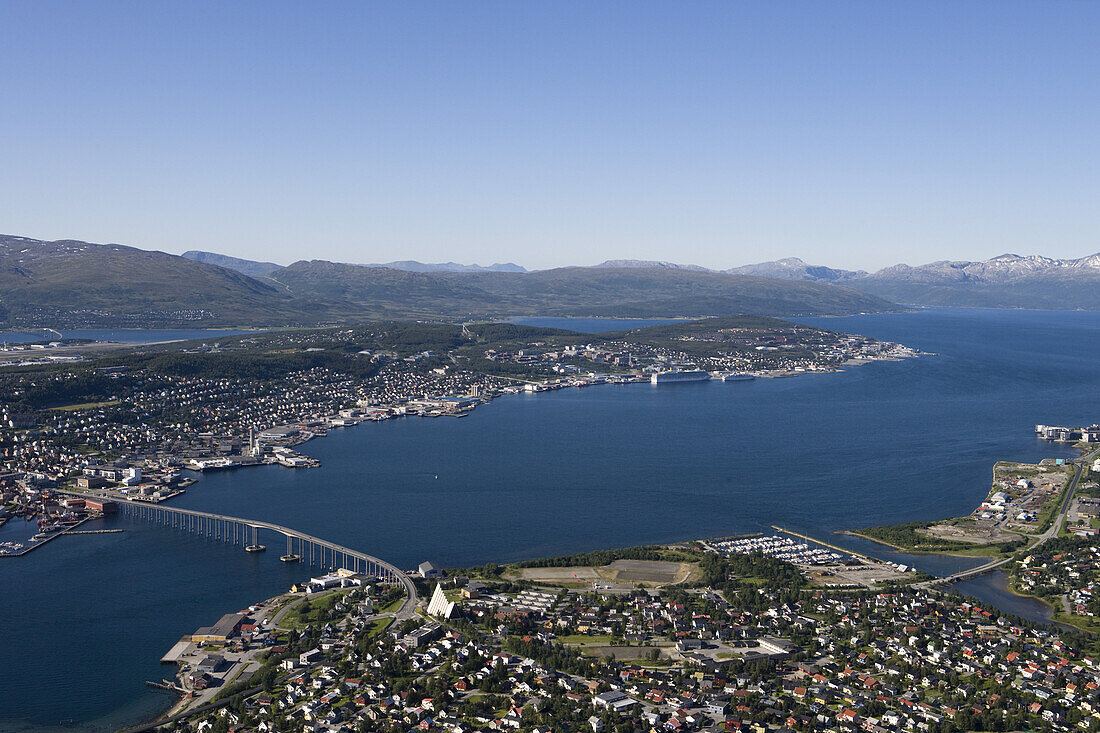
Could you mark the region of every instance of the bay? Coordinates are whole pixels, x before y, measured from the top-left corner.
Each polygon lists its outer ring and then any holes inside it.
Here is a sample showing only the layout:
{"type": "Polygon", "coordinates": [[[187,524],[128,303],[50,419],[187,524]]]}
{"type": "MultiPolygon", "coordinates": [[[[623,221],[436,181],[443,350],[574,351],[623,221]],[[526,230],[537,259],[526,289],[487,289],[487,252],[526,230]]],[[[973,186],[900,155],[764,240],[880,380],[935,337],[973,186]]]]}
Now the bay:
{"type": "MultiPolygon", "coordinates": [[[[829,535],[835,530],[966,514],[987,494],[993,461],[1069,457],[1072,451],[1034,438],[1034,423],[1095,423],[1100,382],[1100,313],[948,310],[805,320],[816,325],[896,341],[938,354],[913,360],[874,363],[833,374],[734,383],[604,386],[501,398],[463,418],[400,419],[345,428],[302,447],[324,465],[311,471],[264,467],[207,475],[174,504],[277,522],[374,554],[407,568],[427,559],[452,567],[604,548],[757,531],[777,525],[866,551],[856,538],[829,535]]],[[[9,642],[0,648],[0,730],[20,724],[32,731],[69,718],[93,731],[140,719],[168,702],[141,683],[162,673],[155,661],[181,636],[251,602],[282,591],[310,569],[281,566],[274,551],[263,557],[160,528],[116,520],[126,533],[63,538],[20,560],[0,561],[0,610],[9,642]]],[[[974,563],[970,559],[915,556],[910,563],[942,575],[974,563]]]]}

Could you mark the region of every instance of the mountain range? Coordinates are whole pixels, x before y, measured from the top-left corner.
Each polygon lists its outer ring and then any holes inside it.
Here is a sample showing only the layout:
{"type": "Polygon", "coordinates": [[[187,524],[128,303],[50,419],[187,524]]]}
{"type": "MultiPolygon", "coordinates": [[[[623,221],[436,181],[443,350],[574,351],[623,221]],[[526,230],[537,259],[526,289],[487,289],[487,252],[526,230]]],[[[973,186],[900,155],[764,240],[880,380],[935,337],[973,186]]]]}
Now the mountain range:
{"type": "Polygon", "coordinates": [[[270,262],[249,260],[207,251],[189,250],[180,255],[184,258],[237,271],[254,278],[263,277],[282,267],[282,265],[270,262]]]}
{"type": "Polygon", "coordinates": [[[417,272],[503,272],[522,273],[527,272],[526,268],[520,266],[513,263],[496,263],[486,266],[482,266],[475,264],[467,265],[453,262],[439,263],[424,263],[413,260],[403,260],[384,263],[362,265],[366,267],[377,267],[417,272]]]}
{"type": "Polygon", "coordinates": [[[735,267],[723,270],[711,270],[700,266],[642,260],[614,260],[605,262],[596,267],[654,267],[711,272],[794,281],[842,285],[898,303],[921,306],[1094,310],[1100,308],[1100,254],[1068,259],[1006,254],[982,261],[938,261],[919,266],[895,265],[871,273],[861,270],[837,269],[822,265],[811,265],[796,257],[735,267]]]}
{"type": "Polygon", "coordinates": [[[669,267],[570,267],[530,272],[510,272],[481,268],[474,271],[426,271],[303,260],[285,267],[193,250],[185,257],[115,244],[96,244],[75,240],[45,241],[15,236],[0,236],[0,322],[7,326],[101,327],[118,326],[310,325],[387,318],[465,320],[527,315],[657,317],[749,314],[783,316],[892,311],[900,308],[885,299],[833,284],[772,279],[669,267]]]}
{"type": "Polygon", "coordinates": [[[871,273],[809,265],[796,258],[792,258],[729,269],[728,273],[757,275],[781,279],[842,284],[899,303],[926,306],[1094,310],[1100,308],[1100,253],[1080,258],[1058,259],[1034,255],[1005,254],[982,261],[939,261],[919,266],[900,264],[871,273]]]}
{"type": "Polygon", "coordinates": [[[387,317],[401,316],[482,318],[497,315],[598,316],[640,317],[743,314],[776,315],[834,314],[897,310],[897,306],[883,299],[834,285],[729,275],[721,273],[655,267],[609,268],[567,267],[523,273],[490,272],[422,273],[313,260],[297,262],[269,275],[298,297],[336,298],[387,317]]]}
{"type": "Polygon", "coordinates": [[[1008,254],[982,261],[941,261],[919,266],[898,265],[870,273],[808,264],[796,257],[719,270],[664,261],[610,260],[595,266],[529,271],[511,263],[487,266],[402,261],[378,265],[358,265],[306,259],[287,266],[195,250],[180,256],[114,244],[94,244],[77,240],[45,241],[15,236],[0,236],[0,322],[8,326],[227,325],[310,325],[382,318],[465,320],[527,315],[653,317],[748,314],[787,316],[893,311],[905,305],[1061,309],[1097,309],[1100,305],[1100,254],[1070,260],[1008,254]]]}
{"type": "MultiPolygon", "coordinates": [[[[468,265],[453,262],[439,263],[424,263],[413,260],[403,260],[384,263],[361,265],[365,267],[376,267],[418,272],[528,272],[525,268],[513,263],[497,263],[487,266],[474,264],[468,265]]],[[[233,269],[253,277],[263,277],[283,266],[274,263],[253,261],[207,251],[189,250],[180,256],[190,259],[233,269]]]]}
{"type": "Polygon", "coordinates": [[[0,235],[0,322],[10,326],[52,326],[56,327],[175,326],[200,324],[245,325],[262,323],[311,324],[329,318],[335,310],[324,302],[295,298],[276,283],[255,279],[233,269],[202,263],[174,255],[115,244],[96,244],[75,240],[43,241],[30,238],[0,235]]]}

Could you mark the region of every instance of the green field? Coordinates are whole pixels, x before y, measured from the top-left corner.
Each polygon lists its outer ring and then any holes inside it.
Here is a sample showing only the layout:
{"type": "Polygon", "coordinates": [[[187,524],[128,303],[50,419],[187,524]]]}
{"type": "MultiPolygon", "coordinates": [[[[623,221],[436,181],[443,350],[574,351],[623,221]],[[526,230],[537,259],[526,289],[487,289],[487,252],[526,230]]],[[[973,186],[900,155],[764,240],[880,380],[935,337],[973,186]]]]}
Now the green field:
{"type": "Polygon", "coordinates": [[[119,400],[110,400],[108,401],[92,402],[56,407],[50,409],[58,411],[74,411],[92,409],[100,407],[111,406],[119,404],[119,400]]]}
{"type": "Polygon", "coordinates": [[[350,591],[344,590],[330,593],[317,597],[308,597],[291,609],[280,622],[280,627],[288,629],[301,629],[311,625],[318,625],[322,623],[321,618],[323,614],[330,612],[335,604],[350,591]]]}

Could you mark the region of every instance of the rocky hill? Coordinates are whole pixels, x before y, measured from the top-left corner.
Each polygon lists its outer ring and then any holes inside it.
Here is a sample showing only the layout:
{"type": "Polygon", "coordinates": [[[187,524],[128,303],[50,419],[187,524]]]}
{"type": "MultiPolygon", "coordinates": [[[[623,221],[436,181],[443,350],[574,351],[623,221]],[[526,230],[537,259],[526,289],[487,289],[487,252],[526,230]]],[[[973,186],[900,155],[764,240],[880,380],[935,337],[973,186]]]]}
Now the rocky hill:
{"type": "Polygon", "coordinates": [[[982,261],[940,261],[918,266],[896,265],[871,273],[809,265],[796,258],[734,268],[727,272],[803,281],[838,283],[896,302],[914,305],[937,306],[1051,309],[1095,309],[1100,307],[1100,254],[1074,259],[1064,259],[1007,254],[982,261]]]}
{"type": "Polygon", "coordinates": [[[261,278],[282,267],[283,266],[276,263],[244,259],[207,251],[191,250],[180,255],[185,258],[237,271],[254,278],[261,278]]]}
{"type": "Polygon", "coordinates": [[[236,271],[161,252],[148,251],[115,244],[102,245],[73,240],[45,241],[13,236],[0,236],[0,305],[6,326],[170,326],[272,324],[313,324],[331,315],[327,306],[315,300],[306,302],[289,296],[276,284],[261,282],[236,271]]]}
{"type": "Polygon", "coordinates": [[[825,282],[844,282],[868,275],[865,271],[852,271],[832,268],[819,265],[809,265],[799,258],[793,257],[769,262],[747,265],[724,270],[725,273],[768,277],[789,280],[799,280],[825,282]]]}

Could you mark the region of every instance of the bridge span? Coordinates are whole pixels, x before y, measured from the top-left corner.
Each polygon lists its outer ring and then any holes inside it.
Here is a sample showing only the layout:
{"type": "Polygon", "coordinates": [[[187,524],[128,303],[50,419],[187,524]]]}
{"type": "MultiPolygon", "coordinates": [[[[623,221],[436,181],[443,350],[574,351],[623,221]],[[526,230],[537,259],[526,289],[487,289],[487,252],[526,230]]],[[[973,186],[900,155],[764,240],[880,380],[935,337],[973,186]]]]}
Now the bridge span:
{"type": "MultiPolygon", "coordinates": [[[[403,586],[407,597],[397,615],[399,619],[410,616],[417,602],[417,592],[414,584],[404,571],[381,559],[278,524],[225,515],[140,502],[116,500],[120,514],[132,518],[151,522],[233,544],[256,548],[260,546],[260,531],[265,530],[284,535],[286,542],[286,556],[298,556],[302,561],[328,568],[344,568],[403,586]]],[[[73,493],[84,498],[90,495],[73,493]]]]}

